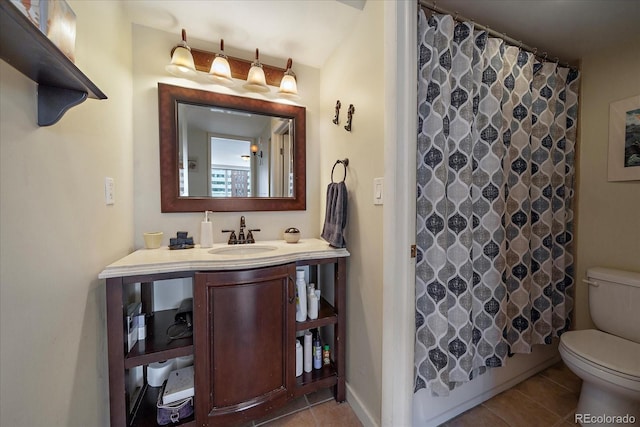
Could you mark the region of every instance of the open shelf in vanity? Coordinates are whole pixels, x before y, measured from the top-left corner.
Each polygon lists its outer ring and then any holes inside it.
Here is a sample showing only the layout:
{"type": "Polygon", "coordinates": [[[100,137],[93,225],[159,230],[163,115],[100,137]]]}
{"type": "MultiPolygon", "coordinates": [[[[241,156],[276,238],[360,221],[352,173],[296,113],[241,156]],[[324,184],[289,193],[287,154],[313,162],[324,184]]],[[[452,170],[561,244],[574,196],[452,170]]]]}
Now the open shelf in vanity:
{"type": "MultiPolygon", "coordinates": [[[[195,382],[194,415],[180,422],[180,426],[209,425],[233,425],[265,416],[293,398],[324,388],[332,388],[337,401],[345,401],[345,354],[346,260],[349,252],[326,247],[319,253],[293,254],[263,262],[254,260],[245,265],[234,265],[231,269],[208,263],[190,262],[186,271],[182,262],[149,270],[148,266],[121,269],[116,263],[100,274],[106,278],[107,294],[107,326],[109,338],[109,376],[112,426],[157,426],[155,405],[160,388],[147,386],[146,367],[151,363],[184,356],[194,355],[195,382]],[[282,353],[275,353],[275,362],[254,367],[252,375],[268,377],[282,375],[282,388],[273,386],[274,392],[262,393],[258,386],[257,397],[225,407],[217,407],[213,398],[215,387],[202,377],[216,378],[213,373],[224,369],[223,357],[216,350],[215,336],[234,329],[245,318],[239,318],[215,333],[214,313],[234,304],[215,305],[216,298],[229,298],[233,301],[245,301],[257,297],[262,301],[283,301],[281,306],[269,305],[283,323],[274,329],[269,327],[251,328],[270,334],[264,342],[281,342],[282,353]],[[191,287],[194,303],[194,337],[167,341],[165,331],[174,319],[175,309],[153,311],[154,303],[154,287],[168,279],[182,279],[191,287]],[[295,336],[306,329],[326,330],[331,340],[331,363],[295,378],[295,336]],[[295,267],[308,269],[310,279],[328,291],[320,301],[318,319],[295,322],[295,303],[291,306],[291,276],[295,276],[295,267]],[[142,304],[142,311],[146,314],[147,336],[128,349],[124,311],[134,295],[142,304]],[[142,367],[143,384],[139,390],[131,390],[129,376],[142,367]],[[245,293],[234,296],[236,289],[245,293]],[[279,365],[284,367],[282,371],[275,369],[279,365]]],[[[150,251],[136,251],[127,262],[140,263],[140,257],[148,257],[150,251]]],[[[193,249],[194,258],[200,257],[205,250],[193,249]]],[[[221,314],[223,319],[239,310],[234,309],[221,314]]],[[[160,249],[158,255],[166,258],[167,252],[160,249]]],[[[265,315],[273,315],[266,310],[265,315]]]]}

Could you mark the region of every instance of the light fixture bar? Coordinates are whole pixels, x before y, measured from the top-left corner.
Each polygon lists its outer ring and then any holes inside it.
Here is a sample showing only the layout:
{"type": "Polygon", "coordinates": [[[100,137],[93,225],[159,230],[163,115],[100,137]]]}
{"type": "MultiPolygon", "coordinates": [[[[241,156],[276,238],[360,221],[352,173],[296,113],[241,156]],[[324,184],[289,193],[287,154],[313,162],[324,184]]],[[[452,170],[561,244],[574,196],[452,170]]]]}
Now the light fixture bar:
{"type": "MultiPolygon", "coordinates": [[[[207,51],[191,48],[191,53],[193,57],[196,70],[208,73],[211,67],[212,62],[217,54],[207,51]]],[[[231,69],[231,73],[233,78],[245,80],[251,67],[253,61],[227,56],[231,69]]],[[[265,74],[266,82],[269,86],[279,87],[282,79],[286,70],[285,69],[272,66],[262,63],[262,66],[265,74]]]]}

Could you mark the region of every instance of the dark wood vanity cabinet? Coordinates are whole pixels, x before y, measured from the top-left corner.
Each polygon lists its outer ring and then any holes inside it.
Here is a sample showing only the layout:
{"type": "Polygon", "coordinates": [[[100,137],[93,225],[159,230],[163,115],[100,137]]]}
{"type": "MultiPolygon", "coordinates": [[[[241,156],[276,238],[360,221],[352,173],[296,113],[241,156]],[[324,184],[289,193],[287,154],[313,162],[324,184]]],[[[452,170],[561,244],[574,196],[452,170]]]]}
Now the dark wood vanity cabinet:
{"type": "Polygon", "coordinates": [[[196,417],[199,425],[232,425],[263,416],[272,408],[281,405],[294,395],[295,377],[295,342],[295,263],[281,266],[237,271],[202,273],[196,273],[194,294],[195,338],[197,375],[195,382],[197,397],[196,417]]]}
{"type": "Polygon", "coordinates": [[[156,401],[161,388],[147,385],[147,369],[149,364],[193,355],[195,376],[194,414],[174,425],[187,426],[233,426],[264,417],[296,397],[322,389],[332,387],[336,401],[345,401],[346,256],[310,259],[259,268],[249,267],[235,270],[201,271],[177,271],[106,278],[106,287],[111,427],[156,426],[156,401]],[[173,323],[176,309],[156,310],[154,302],[157,287],[173,286],[174,279],[180,279],[193,291],[193,337],[167,340],[167,327],[173,323]],[[321,330],[331,348],[331,364],[295,377],[295,340],[304,330],[321,330]],[[308,269],[309,279],[323,288],[318,319],[297,322],[295,318],[295,279],[297,266],[308,269]],[[146,314],[146,338],[128,349],[126,311],[132,302],[141,302],[142,312],[146,314]]]}

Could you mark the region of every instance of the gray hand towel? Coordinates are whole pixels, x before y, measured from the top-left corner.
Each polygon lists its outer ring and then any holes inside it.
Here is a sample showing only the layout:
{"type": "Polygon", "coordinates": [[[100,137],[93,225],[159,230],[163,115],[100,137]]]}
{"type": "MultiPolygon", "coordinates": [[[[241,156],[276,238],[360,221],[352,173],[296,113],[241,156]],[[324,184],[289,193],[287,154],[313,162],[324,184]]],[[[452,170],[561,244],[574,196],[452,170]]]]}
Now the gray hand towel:
{"type": "Polygon", "coordinates": [[[348,197],[346,185],[344,182],[330,183],[327,188],[325,220],[321,237],[327,241],[332,246],[338,248],[343,248],[347,246],[344,238],[344,231],[347,219],[347,201],[348,197]]]}

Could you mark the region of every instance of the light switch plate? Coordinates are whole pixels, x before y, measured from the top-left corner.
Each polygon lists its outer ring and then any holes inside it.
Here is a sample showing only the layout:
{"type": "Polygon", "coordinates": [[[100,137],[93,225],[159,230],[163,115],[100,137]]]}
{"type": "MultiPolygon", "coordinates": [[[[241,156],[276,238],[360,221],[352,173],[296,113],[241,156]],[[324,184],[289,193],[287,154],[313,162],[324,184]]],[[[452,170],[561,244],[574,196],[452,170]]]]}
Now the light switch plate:
{"type": "Polygon", "coordinates": [[[374,205],[381,205],[383,204],[384,196],[384,178],[380,177],[378,178],[374,178],[373,185],[373,201],[374,205]]]}
{"type": "Polygon", "coordinates": [[[115,202],[115,188],[114,179],[110,177],[105,177],[105,204],[108,205],[113,205],[115,202]]]}

